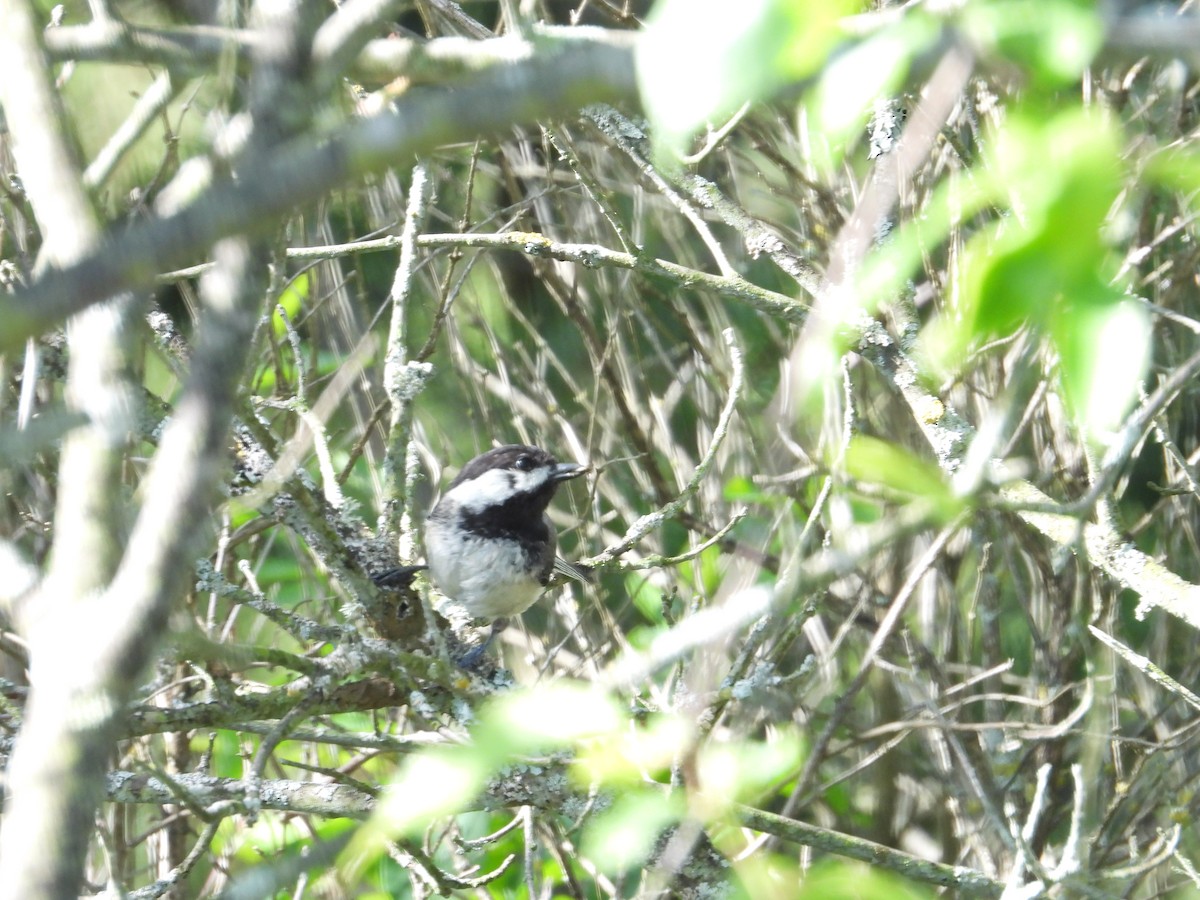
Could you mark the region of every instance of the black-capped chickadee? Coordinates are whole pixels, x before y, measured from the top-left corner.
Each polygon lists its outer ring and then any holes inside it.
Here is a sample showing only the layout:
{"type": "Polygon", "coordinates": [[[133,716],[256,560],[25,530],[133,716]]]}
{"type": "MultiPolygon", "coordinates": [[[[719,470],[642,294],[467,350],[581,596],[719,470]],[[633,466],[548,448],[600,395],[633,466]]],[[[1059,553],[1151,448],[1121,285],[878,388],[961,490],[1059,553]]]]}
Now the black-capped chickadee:
{"type": "Polygon", "coordinates": [[[507,445],[485,452],[467,463],[445,491],[425,523],[426,560],[435,586],[476,618],[490,620],[522,613],[542,594],[553,571],[586,581],[583,571],[556,557],[556,533],[545,513],[559,483],[582,475],[587,468],[573,463],[559,463],[546,451],[527,445],[507,445]]]}
{"type": "MultiPolygon", "coordinates": [[[[585,571],[556,557],[556,533],[545,512],[559,484],[584,474],[586,467],[572,463],[560,463],[545,450],[525,445],[507,445],[484,452],[466,464],[438,500],[425,525],[425,552],[430,576],[435,586],[474,618],[494,621],[493,635],[503,628],[505,617],[517,615],[529,608],[545,590],[554,571],[585,582],[590,578],[585,571]]],[[[376,578],[382,584],[395,584],[421,567],[403,567],[376,578]]]]}

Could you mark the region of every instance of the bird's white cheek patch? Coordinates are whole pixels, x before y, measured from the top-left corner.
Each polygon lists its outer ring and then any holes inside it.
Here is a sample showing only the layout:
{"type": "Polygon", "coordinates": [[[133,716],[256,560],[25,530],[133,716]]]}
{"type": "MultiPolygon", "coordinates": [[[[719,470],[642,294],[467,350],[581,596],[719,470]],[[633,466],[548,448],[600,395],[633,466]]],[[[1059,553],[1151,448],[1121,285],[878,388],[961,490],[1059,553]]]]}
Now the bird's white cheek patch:
{"type": "Polygon", "coordinates": [[[448,494],[461,508],[474,513],[492,506],[502,504],[514,493],[514,487],[507,471],[503,470],[489,470],[478,477],[457,486],[448,494]]]}
{"type": "Polygon", "coordinates": [[[447,494],[462,508],[474,514],[490,507],[502,505],[516,494],[524,492],[534,492],[544,484],[549,474],[547,469],[539,469],[529,472],[505,469],[493,469],[457,486],[447,494]]]}

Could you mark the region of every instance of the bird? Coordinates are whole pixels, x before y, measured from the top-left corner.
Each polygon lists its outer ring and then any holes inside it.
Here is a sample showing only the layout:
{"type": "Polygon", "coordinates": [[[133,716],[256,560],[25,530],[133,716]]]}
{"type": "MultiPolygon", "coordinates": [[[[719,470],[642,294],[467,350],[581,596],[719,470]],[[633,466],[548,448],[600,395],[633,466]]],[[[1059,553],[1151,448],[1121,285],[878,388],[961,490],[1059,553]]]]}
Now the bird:
{"type": "MultiPolygon", "coordinates": [[[[557,536],[545,512],[560,484],[583,475],[589,468],[572,462],[560,463],[544,449],[518,443],[493,448],[469,460],[446,488],[425,522],[425,563],[434,586],[474,618],[493,622],[488,640],[467,655],[476,659],[511,617],[523,613],[543,594],[555,572],[583,582],[590,581],[588,570],[557,557],[557,536]]],[[[382,585],[412,578],[418,567],[400,567],[376,578],[382,585]]]]}

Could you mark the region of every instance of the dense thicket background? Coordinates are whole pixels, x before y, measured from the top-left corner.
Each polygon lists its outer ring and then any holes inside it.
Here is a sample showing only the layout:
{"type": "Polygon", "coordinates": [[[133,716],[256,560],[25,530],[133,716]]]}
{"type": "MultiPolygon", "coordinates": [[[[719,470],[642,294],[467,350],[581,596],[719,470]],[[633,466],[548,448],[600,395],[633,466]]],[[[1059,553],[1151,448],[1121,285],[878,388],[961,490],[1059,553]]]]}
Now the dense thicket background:
{"type": "Polygon", "coordinates": [[[0,897],[609,896],[1000,896],[1182,897],[1200,893],[1196,831],[1199,588],[1196,225],[1199,18],[1191,4],[978,1],[944,4],[773,2],[763,4],[389,0],[34,4],[0,1],[0,593],[5,805],[0,823],[0,897]],[[438,491],[473,454],[507,441],[532,443],[593,468],[553,502],[563,555],[596,565],[594,586],[557,586],[506,633],[478,672],[453,665],[435,591],[380,589],[370,576],[420,557],[420,526],[438,491]]]}

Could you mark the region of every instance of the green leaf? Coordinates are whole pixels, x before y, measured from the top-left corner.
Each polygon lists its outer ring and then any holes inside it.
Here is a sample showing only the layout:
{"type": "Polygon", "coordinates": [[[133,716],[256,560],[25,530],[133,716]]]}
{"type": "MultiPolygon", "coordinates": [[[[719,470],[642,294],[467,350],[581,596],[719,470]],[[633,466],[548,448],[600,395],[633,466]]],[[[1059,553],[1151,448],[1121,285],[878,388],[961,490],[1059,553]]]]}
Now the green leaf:
{"type": "Polygon", "coordinates": [[[794,728],[781,724],[770,741],[735,740],[725,743],[709,743],[702,747],[697,757],[697,772],[704,796],[722,804],[732,803],[760,791],[786,775],[800,768],[803,747],[800,737],[794,728]]]}
{"type": "Polygon", "coordinates": [[[964,31],[983,49],[1004,57],[1020,66],[1037,80],[1050,88],[1073,83],[1090,63],[1104,42],[1104,25],[1093,3],[1071,0],[998,0],[966,4],[960,19],[964,31]]]}
{"type": "Polygon", "coordinates": [[[1151,325],[1148,311],[1135,300],[1125,298],[1122,292],[1102,283],[1096,283],[1093,295],[1076,297],[1074,302],[1064,304],[1053,324],[1052,332],[1060,358],[1061,378],[1066,398],[1074,415],[1089,434],[1101,436],[1117,428],[1136,397],[1138,386],[1145,374],[1149,356],[1151,325]]]}
{"type": "Polygon", "coordinates": [[[677,795],[648,791],[629,791],[622,794],[609,809],[594,818],[585,831],[582,841],[583,856],[595,861],[603,871],[614,873],[634,867],[645,861],[656,846],[656,839],[663,830],[679,821],[684,811],[682,799],[677,795]]]}
{"type": "Polygon", "coordinates": [[[599,740],[589,741],[579,746],[574,768],[581,784],[601,782],[608,785],[625,786],[643,783],[647,776],[656,777],[659,773],[668,778],[670,767],[695,742],[694,723],[680,716],[653,713],[635,727],[614,731],[599,740]]]}
{"type": "Polygon", "coordinates": [[[1047,309],[1047,301],[1055,297],[1061,289],[1061,277],[1044,254],[1045,248],[1035,241],[1030,241],[1028,232],[1009,232],[997,240],[992,232],[976,236],[967,244],[962,288],[965,306],[971,315],[961,321],[968,330],[963,346],[971,339],[986,339],[992,336],[1009,334],[1030,318],[1036,316],[1047,309]]]}
{"type": "Polygon", "coordinates": [[[237,779],[242,778],[244,761],[239,737],[236,732],[221,729],[216,731],[212,743],[212,758],[211,767],[213,772],[219,777],[237,779]]]}
{"type": "Polygon", "coordinates": [[[707,548],[693,559],[690,566],[692,584],[700,591],[710,595],[715,593],[721,584],[725,569],[726,552],[718,546],[714,545],[707,548]]]}
{"type": "Polygon", "coordinates": [[[1172,146],[1152,156],[1147,162],[1145,173],[1147,178],[1169,189],[1190,195],[1189,199],[1193,211],[1200,200],[1200,153],[1187,147],[1172,146]]]}
{"type": "Polygon", "coordinates": [[[847,449],[844,460],[845,471],[858,481],[880,484],[900,493],[954,506],[959,505],[936,463],[921,458],[895,444],[865,435],[854,435],[847,449]]]}
{"type": "Polygon", "coordinates": [[[940,27],[935,20],[918,12],[908,14],[892,27],[885,28],[831,58],[805,102],[811,146],[815,163],[830,173],[840,164],[848,146],[861,138],[874,104],[878,99],[895,95],[903,83],[914,57],[928,48],[938,37],[940,27]]]}
{"type": "Polygon", "coordinates": [[[779,494],[765,491],[748,477],[739,475],[729,479],[724,483],[723,497],[727,502],[743,504],[755,504],[780,503],[779,494]]]}
{"type": "Polygon", "coordinates": [[[604,735],[619,730],[625,722],[625,717],[610,695],[596,686],[562,680],[532,689],[501,694],[481,712],[480,725],[475,731],[475,744],[486,750],[492,759],[556,749],[580,740],[604,735]]]}
{"type": "Polygon", "coordinates": [[[794,896],[799,900],[893,900],[932,900],[935,894],[931,891],[864,863],[835,861],[820,861],[808,871],[794,896]]]}
{"type": "Polygon", "coordinates": [[[664,596],[660,587],[644,572],[633,571],[626,574],[625,579],[626,593],[634,605],[642,614],[646,620],[657,625],[664,622],[663,602],[664,596]]]}
{"type": "Polygon", "coordinates": [[[385,852],[395,836],[420,833],[436,818],[460,811],[482,790],[490,770],[475,747],[436,747],[414,754],[405,759],[397,776],[381,794],[372,816],[354,836],[339,858],[338,867],[347,883],[352,883],[385,852]]]}
{"type": "MultiPolygon", "coordinates": [[[[1120,161],[1120,135],[1109,116],[1074,110],[1046,120],[1037,110],[1012,116],[987,156],[996,176],[995,200],[1013,204],[1012,217],[994,227],[1002,245],[992,253],[996,264],[1014,269],[995,286],[985,284],[983,302],[1002,297],[998,290],[1012,286],[1041,292],[1039,296],[1022,298],[1024,303],[1039,305],[1059,290],[1069,291],[1075,282],[1092,279],[1109,252],[1103,226],[1122,188],[1123,173],[1120,161]]],[[[989,265],[982,253],[977,253],[969,264],[989,265]]]]}
{"type": "Polygon", "coordinates": [[[236,856],[243,862],[253,865],[267,859],[296,854],[312,845],[312,837],[294,822],[280,822],[269,817],[260,817],[239,835],[236,856]]]}
{"type": "Polygon", "coordinates": [[[664,0],[655,6],[637,48],[637,69],[644,107],[664,145],[678,153],[695,131],[736,111],[743,103],[767,97],[783,85],[812,74],[823,65],[829,52],[842,37],[839,21],[862,6],[859,0],[745,0],[737,5],[720,0],[664,0]]]}
{"type": "MultiPolygon", "coordinates": [[[[310,293],[310,274],[305,272],[297,275],[283,290],[277,300],[275,305],[283,307],[288,317],[289,322],[294,324],[298,315],[310,293]]],[[[286,328],[278,310],[272,309],[272,325],[275,335],[280,338],[286,336],[286,328]]]]}
{"type": "MultiPolygon", "coordinates": [[[[1120,134],[1110,116],[1076,109],[1047,119],[1025,111],[1012,116],[988,153],[988,174],[976,188],[992,195],[994,202],[1011,204],[1012,213],[974,237],[967,245],[957,275],[958,305],[928,328],[922,338],[923,350],[944,369],[961,365],[969,348],[995,336],[1006,335],[1027,323],[1049,335],[1059,353],[1064,392],[1078,422],[1094,434],[1115,426],[1127,409],[1145,369],[1150,334],[1144,312],[1124,302],[1124,291],[1114,283],[1117,261],[1109,246],[1107,223],[1125,183],[1120,134]]],[[[1173,161],[1161,166],[1167,177],[1179,177],[1187,170],[1173,161]]]]}

